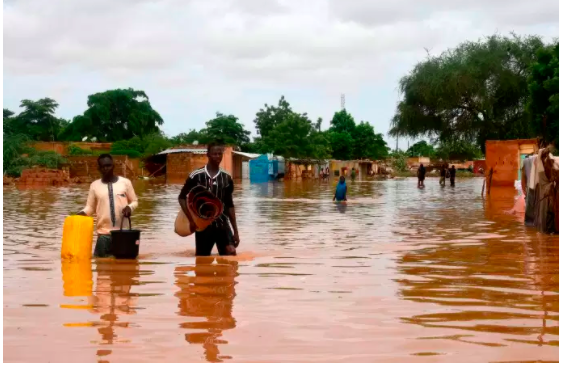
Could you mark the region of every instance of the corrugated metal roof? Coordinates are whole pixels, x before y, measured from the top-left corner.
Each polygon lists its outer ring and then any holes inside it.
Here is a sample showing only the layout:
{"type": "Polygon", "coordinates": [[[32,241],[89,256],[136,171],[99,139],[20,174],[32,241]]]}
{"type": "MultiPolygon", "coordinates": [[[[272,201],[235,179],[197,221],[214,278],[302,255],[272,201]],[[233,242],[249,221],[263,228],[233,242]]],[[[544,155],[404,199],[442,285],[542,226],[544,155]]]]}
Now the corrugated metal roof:
{"type": "Polygon", "coordinates": [[[182,149],[168,149],[157,154],[160,155],[176,153],[185,153],[202,154],[206,154],[207,152],[206,148],[201,149],[196,149],[186,148],[182,149]]]}
{"type": "Polygon", "coordinates": [[[254,159],[260,156],[260,154],[251,153],[247,153],[238,151],[233,151],[234,154],[236,154],[247,157],[247,158],[254,159]]]}

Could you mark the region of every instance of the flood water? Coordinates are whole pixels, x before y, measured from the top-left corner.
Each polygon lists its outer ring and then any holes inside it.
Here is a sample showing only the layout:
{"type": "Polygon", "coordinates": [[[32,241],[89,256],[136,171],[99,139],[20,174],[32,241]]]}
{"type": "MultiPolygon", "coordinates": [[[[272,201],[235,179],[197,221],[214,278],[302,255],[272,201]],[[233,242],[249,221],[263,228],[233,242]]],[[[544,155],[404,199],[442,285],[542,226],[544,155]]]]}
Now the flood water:
{"type": "Polygon", "coordinates": [[[290,361],[317,362],[444,362],[559,361],[559,237],[543,235],[523,226],[521,218],[504,214],[513,206],[514,194],[511,190],[497,194],[495,200],[486,202],[480,197],[482,179],[458,179],[456,187],[440,187],[437,179],[426,179],[426,189],[417,189],[415,179],[348,183],[348,205],[332,204],[335,183],[290,182],[255,185],[240,181],[236,186],[235,201],[241,240],[237,259],[194,258],[194,237],[182,238],[173,233],[173,222],[179,208],[177,198],[181,186],[142,181],[134,182],[140,205],[133,217],[133,227],[141,229],[141,255],[137,261],[101,261],[83,264],[60,263],[61,228],[66,215],[84,207],[88,186],[21,190],[4,187],[4,278],[4,361],[13,362],[285,362],[290,361]]]}

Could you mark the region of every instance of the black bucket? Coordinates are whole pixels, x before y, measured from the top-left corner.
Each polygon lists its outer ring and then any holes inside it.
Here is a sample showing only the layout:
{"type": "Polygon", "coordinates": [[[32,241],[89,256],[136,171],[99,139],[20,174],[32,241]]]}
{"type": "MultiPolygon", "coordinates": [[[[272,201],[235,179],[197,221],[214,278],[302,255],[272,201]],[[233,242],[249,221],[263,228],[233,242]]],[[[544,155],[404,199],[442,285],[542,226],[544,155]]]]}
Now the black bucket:
{"type": "Polygon", "coordinates": [[[115,230],[111,231],[111,251],[113,256],[118,259],[136,259],[139,253],[140,237],[141,230],[133,230],[132,227],[130,217],[128,217],[130,230],[123,230],[123,222],[126,218],[124,216],[121,222],[120,230],[115,230]]]}

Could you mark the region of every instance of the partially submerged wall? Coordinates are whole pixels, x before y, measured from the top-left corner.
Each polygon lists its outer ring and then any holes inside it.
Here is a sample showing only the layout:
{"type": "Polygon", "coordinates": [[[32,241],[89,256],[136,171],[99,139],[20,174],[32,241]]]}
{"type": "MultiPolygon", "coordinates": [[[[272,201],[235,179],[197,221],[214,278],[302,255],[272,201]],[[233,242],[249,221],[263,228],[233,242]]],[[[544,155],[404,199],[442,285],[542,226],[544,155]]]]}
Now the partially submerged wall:
{"type": "Polygon", "coordinates": [[[21,176],[17,182],[17,185],[24,186],[59,186],[70,182],[69,174],[68,170],[60,170],[41,168],[33,168],[29,169],[23,170],[21,176]]]}

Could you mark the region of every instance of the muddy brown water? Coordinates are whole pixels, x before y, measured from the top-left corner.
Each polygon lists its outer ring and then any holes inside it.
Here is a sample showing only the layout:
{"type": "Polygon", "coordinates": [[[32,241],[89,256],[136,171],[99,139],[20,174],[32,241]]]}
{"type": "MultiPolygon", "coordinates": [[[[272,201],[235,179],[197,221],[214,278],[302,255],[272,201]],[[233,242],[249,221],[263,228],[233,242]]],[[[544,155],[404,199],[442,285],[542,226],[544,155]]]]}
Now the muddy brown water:
{"type": "Polygon", "coordinates": [[[181,186],[144,182],[134,182],[141,202],[133,217],[133,226],[142,230],[140,259],[133,261],[101,261],[83,264],[62,263],[59,258],[63,219],[69,212],[81,210],[86,200],[87,186],[35,189],[4,188],[4,361],[13,362],[260,362],[314,361],[337,362],[434,362],[559,361],[559,275],[558,236],[546,236],[523,226],[520,217],[505,214],[513,205],[513,190],[501,191],[492,202],[481,200],[481,179],[458,179],[456,187],[440,187],[437,179],[426,179],[426,189],[419,190],[414,179],[408,180],[349,182],[349,204],[340,206],[331,202],[335,183],[292,182],[251,185],[247,182],[238,183],[234,195],[242,242],[236,260],[193,257],[194,237],[180,238],[173,233],[173,222],[178,209],[177,196],[181,186]]]}

